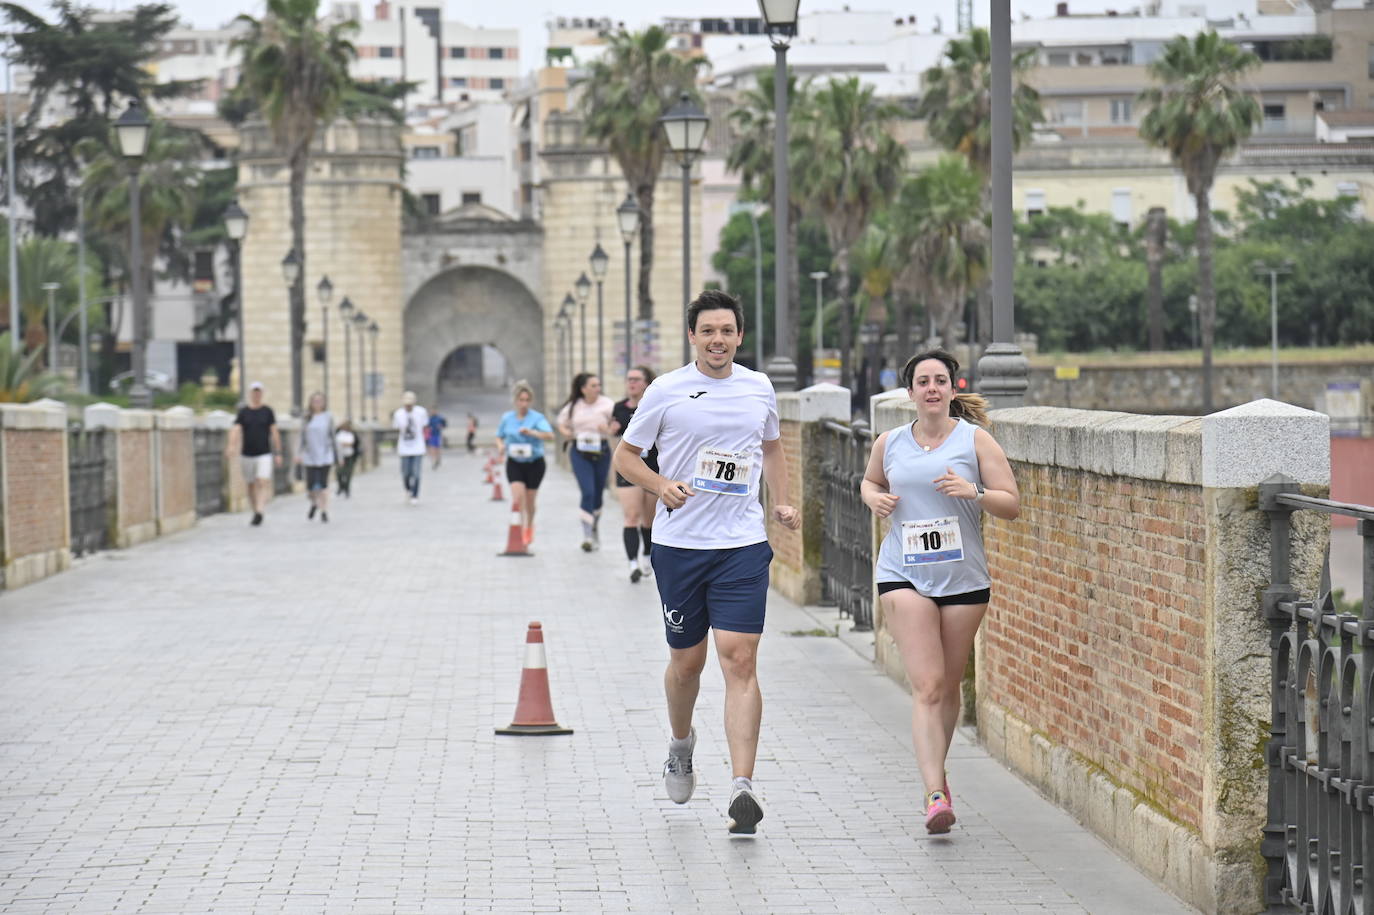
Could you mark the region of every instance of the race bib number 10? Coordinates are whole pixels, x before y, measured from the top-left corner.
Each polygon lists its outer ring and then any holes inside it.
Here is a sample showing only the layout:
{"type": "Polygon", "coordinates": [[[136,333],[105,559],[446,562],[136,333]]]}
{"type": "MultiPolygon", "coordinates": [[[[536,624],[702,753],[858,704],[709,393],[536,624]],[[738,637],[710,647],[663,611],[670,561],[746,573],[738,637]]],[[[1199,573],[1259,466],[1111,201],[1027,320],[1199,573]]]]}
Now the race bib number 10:
{"type": "Polygon", "coordinates": [[[964,557],[958,517],[953,516],[944,518],[902,522],[903,563],[907,566],[934,564],[961,561],[964,557]]]}
{"type": "Polygon", "coordinates": [[[752,473],[750,454],[744,452],[736,453],[709,448],[701,448],[697,455],[695,471],[691,484],[694,490],[734,496],[749,496],[752,473]]]}

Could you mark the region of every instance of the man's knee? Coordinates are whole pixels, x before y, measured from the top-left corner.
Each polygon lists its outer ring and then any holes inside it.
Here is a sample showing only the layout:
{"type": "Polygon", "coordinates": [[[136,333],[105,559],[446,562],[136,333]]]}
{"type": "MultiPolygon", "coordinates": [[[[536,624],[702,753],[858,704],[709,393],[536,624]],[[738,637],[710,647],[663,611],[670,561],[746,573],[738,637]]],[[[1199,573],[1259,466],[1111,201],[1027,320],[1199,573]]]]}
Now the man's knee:
{"type": "Polygon", "coordinates": [[[668,670],[670,675],[680,681],[689,681],[700,677],[704,669],[707,655],[705,639],[697,645],[686,649],[675,649],[671,651],[668,670]]]}
{"type": "Polygon", "coordinates": [[[756,636],[751,638],[742,634],[733,634],[727,638],[718,638],[717,649],[723,674],[727,681],[746,681],[754,679],[756,675],[758,640],[756,636]]]}

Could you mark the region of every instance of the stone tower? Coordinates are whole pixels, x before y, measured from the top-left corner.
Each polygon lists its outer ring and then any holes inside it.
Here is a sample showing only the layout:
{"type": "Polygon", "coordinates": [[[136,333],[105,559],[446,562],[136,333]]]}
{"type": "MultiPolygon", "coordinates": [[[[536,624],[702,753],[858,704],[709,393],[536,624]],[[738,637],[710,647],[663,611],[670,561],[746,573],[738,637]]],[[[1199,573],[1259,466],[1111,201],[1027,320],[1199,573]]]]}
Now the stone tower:
{"type": "MultiPolygon", "coordinates": [[[[398,127],[386,121],[336,122],[317,136],[312,152],[305,196],[306,221],[304,263],[306,342],[302,360],[304,397],[323,388],[322,344],[327,341],[329,405],[338,422],[348,417],[351,398],[353,420],[372,416],[373,404],[362,405],[360,370],[373,371],[372,337],[366,334],[365,366],[360,366],[359,333],[353,328],[347,370],[345,366],[345,331],[337,306],[346,297],[380,327],[376,342],[376,369],[382,380],[376,413],[384,418],[399,401],[403,374],[403,303],[401,241],[403,155],[398,127]],[[322,314],[315,286],[327,274],[335,289],[326,316],[322,314]]],[[[283,416],[289,411],[291,394],[289,298],[280,263],[291,248],[288,168],[266,123],[255,122],[241,129],[238,198],[250,220],[242,250],[245,356],[248,381],[263,381],[269,403],[283,416]]]]}

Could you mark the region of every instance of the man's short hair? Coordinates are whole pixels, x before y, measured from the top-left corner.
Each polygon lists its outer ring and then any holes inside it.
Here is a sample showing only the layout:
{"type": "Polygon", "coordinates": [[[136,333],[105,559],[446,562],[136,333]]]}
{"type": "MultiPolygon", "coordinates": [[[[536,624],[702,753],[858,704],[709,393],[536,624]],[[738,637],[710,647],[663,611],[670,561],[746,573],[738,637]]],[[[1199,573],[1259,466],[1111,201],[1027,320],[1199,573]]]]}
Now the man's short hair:
{"type": "Polygon", "coordinates": [[[687,324],[690,330],[695,334],[698,316],[702,311],[722,309],[730,310],[735,317],[737,331],[742,333],[744,329],[743,310],[737,298],[722,290],[712,290],[702,291],[689,305],[687,311],[687,324]]]}

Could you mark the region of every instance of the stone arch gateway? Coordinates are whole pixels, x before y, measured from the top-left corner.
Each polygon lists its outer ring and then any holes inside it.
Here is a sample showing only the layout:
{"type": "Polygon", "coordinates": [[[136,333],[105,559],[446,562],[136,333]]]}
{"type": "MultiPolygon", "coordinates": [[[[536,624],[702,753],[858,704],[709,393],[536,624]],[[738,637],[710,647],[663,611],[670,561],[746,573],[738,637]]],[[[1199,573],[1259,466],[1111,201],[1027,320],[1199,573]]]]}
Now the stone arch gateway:
{"type": "Polygon", "coordinates": [[[533,292],[520,280],[501,269],[476,265],[454,266],[428,279],[414,293],[405,307],[405,388],[415,391],[422,404],[434,401],[438,371],[449,354],[466,345],[492,344],[503,353],[515,375],[529,380],[536,390],[537,402],[545,402],[543,320],[542,309],[533,292]]]}

